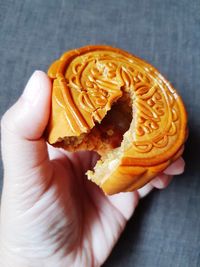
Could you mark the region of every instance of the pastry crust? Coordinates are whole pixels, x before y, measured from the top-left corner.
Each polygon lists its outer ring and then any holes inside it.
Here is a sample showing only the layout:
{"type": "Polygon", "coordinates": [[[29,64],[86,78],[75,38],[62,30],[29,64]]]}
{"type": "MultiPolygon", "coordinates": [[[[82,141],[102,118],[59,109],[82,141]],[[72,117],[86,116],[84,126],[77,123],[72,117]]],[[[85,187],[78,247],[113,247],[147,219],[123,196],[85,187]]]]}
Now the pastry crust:
{"type": "Polygon", "coordinates": [[[63,148],[70,151],[83,150],[95,150],[103,156],[97,163],[93,171],[87,171],[88,178],[100,186],[106,194],[114,194],[119,192],[132,191],[142,187],[182,154],[183,146],[187,136],[187,117],[185,108],[180,96],[168,81],[152,66],[143,60],[120,49],[101,45],[84,47],[64,53],[59,60],[55,61],[48,70],[48,75],[53,81],[52,104],[52,110],[47,130],[47,140],[51,145],[63,148]]]}

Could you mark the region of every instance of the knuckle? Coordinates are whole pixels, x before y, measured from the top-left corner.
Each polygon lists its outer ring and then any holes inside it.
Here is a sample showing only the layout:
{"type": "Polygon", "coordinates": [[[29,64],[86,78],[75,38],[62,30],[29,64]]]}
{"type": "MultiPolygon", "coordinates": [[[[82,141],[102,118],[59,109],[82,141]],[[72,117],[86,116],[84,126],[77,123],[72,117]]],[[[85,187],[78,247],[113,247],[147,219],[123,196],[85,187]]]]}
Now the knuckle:
{"type": "Polygon", "coordinates": [[[4,132],[11,132],[9,133],[13,132],[14,128],[14,123],[12,113],[11,108],[9,109],[5,112],[1,118],[1,131],[4,132]]]}

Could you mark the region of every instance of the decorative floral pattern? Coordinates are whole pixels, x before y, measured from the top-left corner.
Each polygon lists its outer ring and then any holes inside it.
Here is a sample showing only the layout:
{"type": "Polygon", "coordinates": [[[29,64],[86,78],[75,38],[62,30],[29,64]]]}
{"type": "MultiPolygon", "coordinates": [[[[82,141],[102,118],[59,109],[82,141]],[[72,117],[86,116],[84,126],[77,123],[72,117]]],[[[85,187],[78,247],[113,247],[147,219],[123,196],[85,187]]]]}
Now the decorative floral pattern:
{"type": "Polygon", "coordinates": [[[138,152],[146,153],[150,151],[155,147],[160,148],[167,146],[170,136],[176,135],[177,129],[176,123],[179,119],[175,102],[174,91],[170,88],[167,85],[152,68],[145,64],[143,66],[132,59],[116,53],[107,53],[105,51],[100,53],[91,52],[80,56],[78,60],[72,60],[68,67],[71,67],[70,75],[66,71],[65,78],[67,82],[67,86],[72,90],[76,90],[80,93],[78,100],[82,109],[90,113],[94,113],[95,119],[100,121],[101,117],[97,111],[102,109],[107,105],[111,105],[115,101],[125,92],[129,92],[133,102],[133,117],[136,126],[133,140],[133,144],[138,152]]]}

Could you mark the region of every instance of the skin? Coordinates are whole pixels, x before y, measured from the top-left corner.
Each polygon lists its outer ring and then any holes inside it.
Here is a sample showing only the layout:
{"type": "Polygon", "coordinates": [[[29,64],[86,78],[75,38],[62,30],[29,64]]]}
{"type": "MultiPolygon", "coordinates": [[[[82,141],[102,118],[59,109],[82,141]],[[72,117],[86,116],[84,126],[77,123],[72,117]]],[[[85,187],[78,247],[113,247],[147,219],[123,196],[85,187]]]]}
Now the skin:
{"type": "Polygon", "coordinates": [[[172,179],[172,175],[181,174],[184,170],[184,162],[181,157],[161,174],[143,188],[137,191],[129,193],[122,193],[108,197],[94,184],[87,180],[84,172],[93,167],[97,159],[97,155],[91,152],[67,153],[47,145],[42,136],[49,117],[51,97],[51,83],[46,74],[37,70],[30,79],[21,97],[5,114],[2,119],[2,154],[4,169],[4,179],[1,206],[0,223],[0,267],[51,267],[82,266],[86,267],[101,266],[109,255],[129,219],[132,215],[138,203],[139,199],[147,194],[155,187],[160,189],[166,187],[172,179]]]}

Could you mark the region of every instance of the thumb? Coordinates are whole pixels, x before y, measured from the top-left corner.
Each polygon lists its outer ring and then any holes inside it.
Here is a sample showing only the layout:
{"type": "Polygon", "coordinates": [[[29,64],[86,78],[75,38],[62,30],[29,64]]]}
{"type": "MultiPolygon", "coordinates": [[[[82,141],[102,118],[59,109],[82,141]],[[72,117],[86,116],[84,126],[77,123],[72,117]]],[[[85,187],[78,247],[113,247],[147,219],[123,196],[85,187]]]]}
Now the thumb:
{"type": "Polygon", "coordinates": [[[23,177],[35,167],[39,165],[43,162],[48,159],[47,146],[42,136],[48,121],[50,110],[51,88],[51,83],[47,75],[41,71],[35,71],[28,82],[23,93],[18,100],[3,116],[1,125],[2,129],[2,155],[4,167],[4,173],[6,178],[12,179],[12,177],[23,177]]]}

